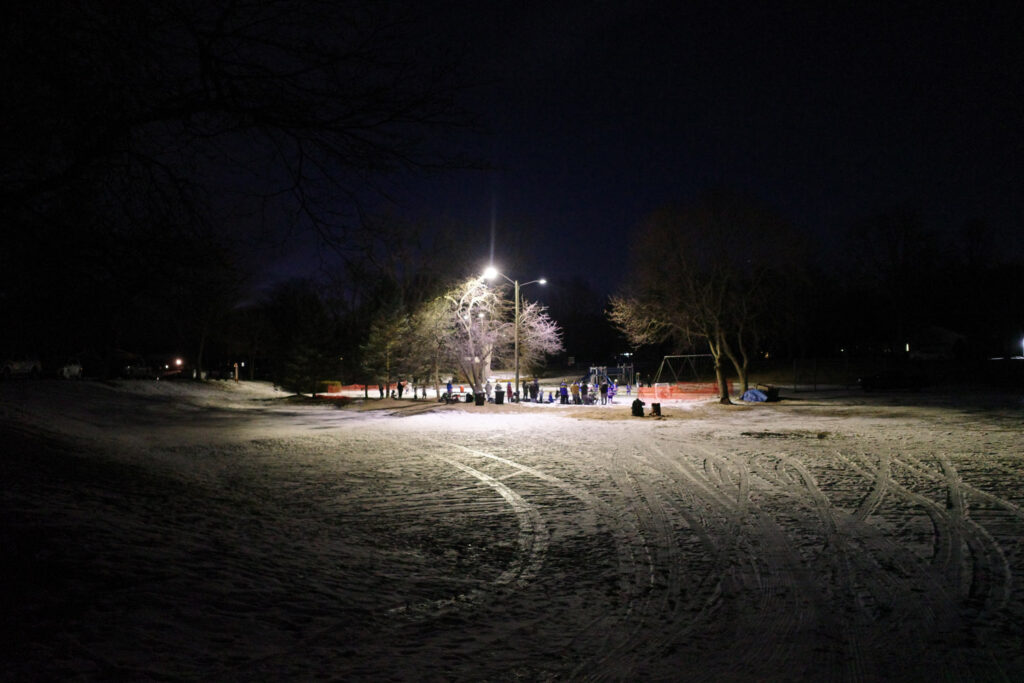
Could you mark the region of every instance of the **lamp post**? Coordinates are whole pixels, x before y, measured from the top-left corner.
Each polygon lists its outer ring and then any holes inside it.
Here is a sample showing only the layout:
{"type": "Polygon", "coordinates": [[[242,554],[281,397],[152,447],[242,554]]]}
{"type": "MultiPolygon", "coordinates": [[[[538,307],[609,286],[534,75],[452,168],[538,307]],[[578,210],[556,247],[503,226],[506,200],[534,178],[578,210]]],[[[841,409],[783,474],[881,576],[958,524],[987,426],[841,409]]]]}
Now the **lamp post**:
{"type": "Polygon", "coordinates": [[[482,275],[486,279],[491,280],[499,276],[513,284],[514,288],[515,303],[514,326],[514,355],[515,377],[515,395],[518,395],[520,388],[519,341],[520,333],[520,288],[532,284],[546,284],[546,279],[542,278],[521,284],[516,280],[510,278],[502,273],[492,266],[488,266],[482,275]]]}

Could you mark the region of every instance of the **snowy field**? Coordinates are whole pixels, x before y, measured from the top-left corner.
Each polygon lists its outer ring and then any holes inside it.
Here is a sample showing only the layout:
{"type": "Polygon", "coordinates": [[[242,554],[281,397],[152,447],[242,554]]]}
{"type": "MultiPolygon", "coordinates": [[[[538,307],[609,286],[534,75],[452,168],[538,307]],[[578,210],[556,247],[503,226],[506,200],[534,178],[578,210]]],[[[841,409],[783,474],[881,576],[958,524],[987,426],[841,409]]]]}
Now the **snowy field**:
{"type": "Polygon", "coordinates": [[[782,403],[728,406],[707,402],[664,406],[664,418],[630,418],[626,399],[608,407],[476,406],[373,400],[345,408],[291,401],[264,384],[16,381],[0,383],[0,456],[3,568],[1,680],[603,680],[1024,681],[1024,405],[1021,394],[908,394],[869,397],[853,392],[784,393],[782,403]]]}

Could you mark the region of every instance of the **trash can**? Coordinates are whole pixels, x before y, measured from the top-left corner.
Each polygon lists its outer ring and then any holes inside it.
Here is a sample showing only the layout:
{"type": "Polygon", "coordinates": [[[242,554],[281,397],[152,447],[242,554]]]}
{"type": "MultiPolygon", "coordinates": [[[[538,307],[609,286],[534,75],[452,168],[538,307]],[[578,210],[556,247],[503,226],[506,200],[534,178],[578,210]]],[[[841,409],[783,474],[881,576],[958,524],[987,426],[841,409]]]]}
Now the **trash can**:
{"type": "Polygon", "coordinates": [[[495,392],[495,404],[500,405],[504,403],[505,392],[495,392]]]}
{"type": "Polygon", "coordinates": [[[470,393],[466,393],[465,396],[465,402],[468,403],[473,403],[474,401],[474,395],[470,393]]]}
{"type": "Polygon", "coordinates": [[[475,405],[480,406],[485,405],[486,398],[485,394],[479,392],[474,395],[475,405]]]}
{"type": "Polygon", "coordinates": [[[651,416],[661,416],[661,403],[651,403],[651,416]]]}

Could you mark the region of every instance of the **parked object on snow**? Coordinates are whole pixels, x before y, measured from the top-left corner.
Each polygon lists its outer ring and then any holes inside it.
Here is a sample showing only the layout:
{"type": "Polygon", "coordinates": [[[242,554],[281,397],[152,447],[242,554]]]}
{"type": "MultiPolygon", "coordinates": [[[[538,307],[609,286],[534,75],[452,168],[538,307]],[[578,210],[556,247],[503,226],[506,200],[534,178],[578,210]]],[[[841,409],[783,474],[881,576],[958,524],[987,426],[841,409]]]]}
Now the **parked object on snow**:
{"type": "Polygon", "coordinates": [[[83,368],[81,362],[76,359],[70,359],[57,368],[57,377],[61,379],[81,379],[83,375],[83,368]]]}
{"type": "Polygon", "coordinates": [[[638,398],[636,398],[632,403],[632,416],[644,417],[644,408],[645,402],[638,398]]]}
{"type": "Polygon", "coordinates": [[[0,365],[0,377],[5,379],[16,376],[25,376],[38,377],[41,373],[41,365],[39,359],[34,356],[22,356],[18,357],[11,357],[4,359],[2,365],[0,365]]]}

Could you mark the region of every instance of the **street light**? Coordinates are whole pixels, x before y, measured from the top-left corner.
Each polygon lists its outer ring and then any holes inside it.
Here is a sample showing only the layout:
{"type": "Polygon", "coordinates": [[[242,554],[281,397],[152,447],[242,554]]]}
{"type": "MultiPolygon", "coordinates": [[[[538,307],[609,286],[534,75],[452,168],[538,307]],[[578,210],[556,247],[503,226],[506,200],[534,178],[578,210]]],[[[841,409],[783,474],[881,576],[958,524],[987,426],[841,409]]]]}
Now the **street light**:
{"type": "Polygon", "coordinates": [[[532,284],[538,284],[542,285],[546,284],[546,279],[542,278],[521,284],[516,280],[510,278],[502,273],[491,265],[484,270],[483,277],[488,280],[492,280],[499,276],[503,278],[514,285],[515,306],[514,329],[514,354],[515,376],[515,395],[519,395],[520,387],[519,343],[520,327],[520,288],[532,284]]]}

